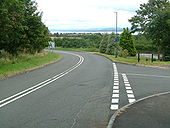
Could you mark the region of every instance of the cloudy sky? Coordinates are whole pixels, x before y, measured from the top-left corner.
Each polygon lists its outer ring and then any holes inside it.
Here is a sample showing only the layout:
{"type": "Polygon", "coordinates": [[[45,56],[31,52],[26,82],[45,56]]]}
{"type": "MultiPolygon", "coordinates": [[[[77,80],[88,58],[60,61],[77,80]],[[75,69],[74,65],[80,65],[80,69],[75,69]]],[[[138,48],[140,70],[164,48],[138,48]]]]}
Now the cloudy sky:
{"type": "Polygon", "coordinates": [[[35,0],[38,4],[38,9],[43,12],[43,21],[49,28],[50,29],[77,29],[98,28],[108,28],[115,27],[116,17],[114,12],[118,12],[118,27],[122,27],[122,28],[126,27],[130,27],[130,22],[129,24],[128,19],[135,15],[135,11],[139,8],[140,4],[145,3],[149,0],[35,0]]]}

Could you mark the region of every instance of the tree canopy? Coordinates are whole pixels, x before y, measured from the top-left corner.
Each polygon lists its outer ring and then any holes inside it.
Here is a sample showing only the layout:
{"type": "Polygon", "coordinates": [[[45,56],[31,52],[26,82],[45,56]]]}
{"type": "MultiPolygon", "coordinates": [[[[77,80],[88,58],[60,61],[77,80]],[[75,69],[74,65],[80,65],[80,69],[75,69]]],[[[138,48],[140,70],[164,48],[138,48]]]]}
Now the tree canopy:
{"type": "Polygon", "coordinates": [[[3,50],[13,55],[17,55],[19,53],[17,52],[25,51],[33,53],[38,52],[45,48],[48,44],[49,43],[47,43],[49,39],[48,34],[49,34],[48,29],[41,20],[42,14],[42,13],[38,11],[36,2],[31,0],[1,0],[0,5],[0,50],[3,50]]]}
{"type": "Polygon", "coordinates": [[[170,55],[170,46],[169,40],[170,26],[170,4],[169,0],[149,0],[148,3],[142,4],[140,6],[139,10],[136,11],[136,15],[129,20],[131,22],[132,26],[132,31],[135,32],[137,31],[146,35],[146,37],[152,39],[154,44],[157,46],[158,52],[162,52],[164,56],[169,55],[170,55]]]}
{"type": "Polygon", "coordinates": [[[136,49],[135,49],[133,37],[130,32],[128,28],[126,28],[126,30],[125,28],[123,32],[120,36],[120,43],[119,44],[123,51],[124,50],[126,49],[127,50],[129,55],[131,56],[135,56],[136,54],[136,49]]]}

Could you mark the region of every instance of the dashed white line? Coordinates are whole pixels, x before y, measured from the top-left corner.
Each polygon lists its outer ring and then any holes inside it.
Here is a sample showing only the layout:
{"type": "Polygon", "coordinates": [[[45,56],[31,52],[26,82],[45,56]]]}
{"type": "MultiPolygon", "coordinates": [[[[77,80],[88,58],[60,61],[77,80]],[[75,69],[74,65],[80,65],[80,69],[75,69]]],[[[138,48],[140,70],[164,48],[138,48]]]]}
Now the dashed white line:
{"type": "Polygon", "coordinates": [[[112,101],[110,102],[114,103],[118,103],[119,101],[119,99],[112,99],[112,101]]]}
{"type": "Polygon", "coordinates": [[[118,98],[119,96],[119,94],[112,94],[113,99],[114,98],[118,98]]]}
{"type": "Polygon", "coordinates": [[[114,83],[112,84],[114,84],[113,88],[113,92],[112,97],[110,109],[113,110],[117,110],[119,107],[118,102],[119,104],[119,78],[117,68],[115,63],[113,63],[114,75],[114,83]]]}
{"type": "Polygon", "coordinates": [[[113,90],[113,93],[119,93],[119,90],[113,90]]]}
{"type": "Polygon", "coordinates": [[[135,101],[136,101],[135,98],[135,96],[134,95],[131,87],[127,77],[126,74],[122,74],[122,75],[124,82],[125,86],[128,99],[129,103],[131,103],[135,101]]]}
{"type": "Polygon", "coordinates": [[[129,87],[126,87],[125,86],[126,90],[131,89],[133,88],[129,87]]]}
{"type": "Polygon", "coordinates": [[[130,84],[125,84],[125,86],[130,86],[130,84]]]}
{"type": "Polygon", "coordinates": [[[118,104],[112,104],[110,108],[112,110],[117,110],[118,108],[118,104]]]}
{"type": "Polygon", "coordinates": [[[130,94],[128,93],[133,93],[133,91],[131,90],[126,90],[127,93],[130,94]]]}
{"type": "Polygon", "coordinates": [[[127,94],[128,98],[134,98],[134,95],[132,94],[127,94]]]}
{"type": "Polygon", "coordinates": [[[119,89],[119,86],[113,86],[113,89],[119,89]]]}
{"type": "Polygon", "coordinates": [[[137,100],[133,99],[128,99],[129,103],[131,103],[137,100]]]}

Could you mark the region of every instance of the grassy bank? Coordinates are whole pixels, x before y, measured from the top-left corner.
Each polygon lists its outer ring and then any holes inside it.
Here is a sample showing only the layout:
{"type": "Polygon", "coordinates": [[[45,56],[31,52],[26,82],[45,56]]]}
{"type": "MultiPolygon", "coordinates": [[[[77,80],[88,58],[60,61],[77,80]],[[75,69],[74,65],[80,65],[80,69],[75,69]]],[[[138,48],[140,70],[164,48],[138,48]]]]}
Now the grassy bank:
{"type": "Polygon", "coordinates": [[[87,49],[75,48],[55,48],[58,50],[72,51],[85,52],[91,52],[107,57],[112,60],[116,62],[126,63],[131,64],[137,64],[144,65],[153,66],[157,66],[170,65],[170,61],[165,62],[163,61],[157,61],[159,60],[152,62],[151,63],[151,59],[145,58],[140,58],[140,62],[139,63],[137,57],[129,57],[125,58],[121,57],[115,58],[115,56],[111,55],[110,55],[99,53],[99,49],[95,49],[91,48],[87,49]]]}
{"type": "Polygon", "coordinates": [[[4,58],[6,59],[2,58],[0,60],[0,78],[2,78],[16,74],[20,73],[37,68],[48,64],[56,61],[60,59],[62,57],[59,54],[47,52],[43,52],[45,53],[41,53],[36,55],[29,55],[27,54],[21,55],[16,58],[10,59],[4,58]]]}
{"type": "Polygon", "coordinates": [[[158,60],[151,62],[151,59],[146,58],[142,58],[141,56],[140,61],[139,63],[137,57],[126,57],[128,58],[119,57],[115,58],[115,56],[111,55],[104,54],[100,53],[95,53],[97,54],[105,56],[112,60],[116,62],[126,63],[131,64],[137,64],[144,65],[153,66],[157,66],[170,65],[170,61],[158,61],[158,60]]]}

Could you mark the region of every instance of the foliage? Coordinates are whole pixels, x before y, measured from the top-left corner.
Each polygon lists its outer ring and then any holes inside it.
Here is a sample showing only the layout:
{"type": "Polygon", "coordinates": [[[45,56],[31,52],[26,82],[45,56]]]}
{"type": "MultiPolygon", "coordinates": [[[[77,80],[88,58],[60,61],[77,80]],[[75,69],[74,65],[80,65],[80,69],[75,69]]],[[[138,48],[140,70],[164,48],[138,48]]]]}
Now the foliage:
{"type": "Polygon", "coordinates": [[[89,48],[99,48],[101,40],[102,40],[103,35],[99,33],[95,34],[85,34],[82,36],[83,40],[84,38],[87,43],[88,47],[89,48]]]}
{"type": "Polygon", "coordinates": [[[131,56],[135,56],[136,54],[136,49],[134,45],[134,42],[133,37],[130,32],[128,28],[126,28],[126,30],[125,28],[123,32],[120,36],[120,43],[119,44],[121,48],[122,46],[122,50],[128,49],[126,50],[128,50],[128,54],[131,56]]]}
{"type": "Polygon", "coordinates": [[[154,45],[152,40],[147,38],[143,35],[141,34],[136,35],[134,37],[134,41],[135,47],[138,52],[148,52],[146,53],[150,52],[154,52],[154,53],[158,52],[156,46],[154,45]]]}
{"type": "Polygon", "coordinates": [[[122,57],[126,58],[130,55],[129,54],[127,49],[122,50],[122,54],[121,52],[122,56],[122,57]]]}
{"type": "Polygon", "coordinates": [[[136,11],[137,14],[128,21],[130,21],[132,25],[132,29],[134,32],[137,31],[145,34],[148,38],[152,39],[153,43],[156,45],[158,50],[162,52],[164,56],[166,55],[170,55],[169,50],[170,52],[170,44],[168,43],[170,30],[169,19],[170,21],[170,12],[169,7],[170,9],[170,4],[169,0],[149,0],[149,2],[145,4],[141,4],[140,7],[140,9],[136,11]]]}
{"type": "Polygon", "coordinates": [[[170,5],[169,8],[167,8],[160,12],[158,12],[158,16],[157,17],[153,19],[153,21],[148,24],[152,27],[148,27],[147,31],[150,33],[150,37],[157,46],[159,46],[160,50],[161,53],[165,56],[170,56],[170,45],[169,40],[170,42],[170,35],[169,37],[170,31],[170,5]]]}
{"type": "Polygon", "coordinates": [[[100,44],[99,51],[101,53],[106,53],[108,42],[108,34],[106,34],[102,37],[104,38],[102,39],[100,44]]]}
{"type": "Polygon", "coordinates": [[[115,44],[114,40],[115,38],[115,34],[113,33],[109,35],[108,40],[107,49],[106,50],[106,54],[110,55],[114,55],[115,48],[115,44]]]}
{"type": "Polygon", "coordinates": [[[42,23],[41,19],[41,15],[42,15],[37,9],[37,5],[35,1],[29,0],[1,0],[0,5],[0,32],[1,30],[0,37],[0,50],[4,50],[14,56],[17,56],[19,52],[23,51],[25,52],[29,52],[33,53],[38,52],[45,48],[48,44],[48,39],[49,41],[48,34],[48,30],[46,26],[42,23]]]}
{"type": "Polygon", "coordinates": [[[102,39],[103,35],[98,33],[96,34],[58,34],[56,38],[55,35],[57,34],[53,34],[52,36],[53,40],[54,41],[56,46],[58,47],[69,48],[99,48],[99,45],[102,39]]]}

